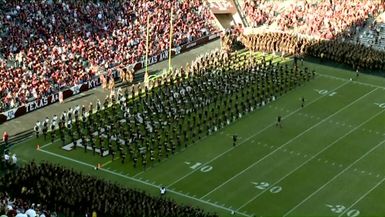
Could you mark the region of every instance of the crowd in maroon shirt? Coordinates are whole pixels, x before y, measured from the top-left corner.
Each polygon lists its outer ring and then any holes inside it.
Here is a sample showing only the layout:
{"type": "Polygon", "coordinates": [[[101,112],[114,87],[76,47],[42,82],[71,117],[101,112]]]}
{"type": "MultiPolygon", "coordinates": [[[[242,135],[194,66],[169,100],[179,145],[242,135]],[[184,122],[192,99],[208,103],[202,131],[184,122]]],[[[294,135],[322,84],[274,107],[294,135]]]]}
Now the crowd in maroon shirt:
{"type": "Polygon", "coordinates": [[[287,1],[285,2],[279,1],[257,0],[245,0],[244,6],[244,10],[248,16],[252,26],[256,27],[265,24],[272,26],[281,31],[290,31],[323,39],[332,39],[344,32],[354,33],[357,26],[362,26],[369,16],[376,16],[380,11],[384,11],[384,5],[380,1],[372,0],[352,0],[348,1],[344,0],[320,1],[298,0],[287,1]]]}
{"type": "Polygon", "coordinates": [[[171,6],[174,12],[173,46],[187,43],[215,31],[214,27],[210,24],[212,16],[206,5],[200,0],[179,1],[175,0],[171,1],[156,0],[152,1],[143,0],[129,1],[104,1],[100,3],[96,3],[85,1],[43,1],[27,2],[20,0],[1,2],[0,12],[0,112],[23,104],[32,98],[38,98],[56,92],[61,88],[83,83],[100,72],[109,72],[115,65],[131,64],[141,60],[146,50],[146,35],[147,17],[150,16],[150,32],[149,55],[154,55],[169,47],[170,19],[171,6]]]}

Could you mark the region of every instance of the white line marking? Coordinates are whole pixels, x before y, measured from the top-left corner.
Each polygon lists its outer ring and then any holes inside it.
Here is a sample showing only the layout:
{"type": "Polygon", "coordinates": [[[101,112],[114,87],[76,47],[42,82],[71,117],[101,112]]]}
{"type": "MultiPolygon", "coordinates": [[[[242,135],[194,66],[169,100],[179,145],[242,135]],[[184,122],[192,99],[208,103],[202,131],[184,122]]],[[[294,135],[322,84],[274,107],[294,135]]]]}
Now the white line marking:
{"type": "MultiPolygon", "coordinates": [[[[274,122],[272,123],[256,133],[250,136],[240,143],[238,146],[244,143],[249,140],[258,135],[267,129],[273,126],[275,126],[276,122],[274,122]]],[[[216,156],[216,157],[202,165],[203,166],[205,166],[209,164],[215,160],[219,158],[225,154],[233,150],[233,148],[229,148],[229,149],[216,156]]],[[[193,170],[172,183],[167,187],[169,187],[175,184],[192,174],[198,170],[193,170]]],[[[306,107],[314,103],[320,99],[326,97],[325,95],[321,95],[314,100],[308,104],[304,106],[306,107]]],[[[302,109],[303,108],[299,108],[286,116],[283,117],[284,119],[294,114],[302,109]]],[[[332,90],[330,91],[334,91],[344,86],[350,82],[346,82],[338,86],[332,90]]]]}
{"type": "Polygon", "coordinates": [[[292,212],[300,206],[307,201],[317,193],[320,191],[327,185],[333,181],[343,173],[349,169],[359,161],[365,157],[380,146],[385,143],[385,140],[383,140],[383,141],[379,143],[359,158],[357,159],[347,167],[334,176],[334,177],[327,182],[311,194],[298,204],[283,215],[283,217],[285,217],[286,216],[292,212]]]}
{"type": "Polygon", "coordinates": [[[339,216],[339,217],[344,215],[346,211],[350,210],[351,208],[363,199],[375,189],[385,181],[385,178],[384,178],[374,186],[367,192],[363,195],[350,206],[343,211],[339,216]]]}
{"type": "MultiPolygon", "coordinates": [[[[272,186],[275,186],[287,177],[292,174],[303,166],[309,162],[314,159],[321,154],[326,150],[338,142],[342,139],[349,135],[353,132],[360,128],[360,127],[364,125],[382,113],[384,111],[382,111],[378,113],[365,121],[355,128],[351,130],[345,134],[341,137],[336,140],[325,147],[316,154],[311,157],[303,163],[290,172],[280,179],[272,184],[272,186]]],[[[267,191],[265,190],[262,191],[247,202],[241,206],[238,210],[239,210],[244,207],[251,202],[257,198],[261,195],[267,191]]],[[[318,162],[319,161],[322,159],[318,158],[318,162]]]]}
{"type": "Polygon", "coordinates": [[[58,141],[59,141],[59,139],[55,139],[53,143],[51,142],[48,143],[40,147],[42,149],[49,146],[58,141]]]}
{"type": "MultiPolygon", "coordinates": [[[[299,134],[280,146],[276,149],[263,157],[246,168],[235,175],[212,190],[202,197],[201,198],[201,199],[205,197],[218,189],[237,177],[256,165],[268,157],[287,145],[296,139],[300,137],[316,127],[320,125],[326,121],[327,120],[348,108],[355,103],[373,92],[377,90],[378,89],[375,89],[358,98],[349,104],[340,109],[326,118],[311,127],[306,129],[306,130],[299,134]]],[[[383,112],[382,110],[381,112],[377,114],[379,114],[383,112]]]]}
{"type": "MultiPolygon", "coordinates": [[[[131,177],[123,175],[119,173],[116,173],[112,171],[102,168],[98,170],[101,171],[118,176],[133,181],[149,186],[159,189],[161,187],[157,185],[156,185],[131,177]]],[[[231,212],[232,210],[226,207],[222,207],[222,206],[211,203],[208,201],[202,200],[198,198],[195,198],[191,196],[183,194],[180,192],[174,191],[168,188],[168,192],[170,192],[179,196],[185,197],[206,204],[222,209],[226,210],[231,212]]],[[[70,161],[89,167],[94,168],[94,166],[90,164],[80,161],[70,158],[51,152],[44,150],[40,150],[40,151],[45,153],[51,155],[70,161]]],[[[237,214],[248,217],[252,217],[252,215],[249,215],[242,212],[234,211],[237,214]]]]}

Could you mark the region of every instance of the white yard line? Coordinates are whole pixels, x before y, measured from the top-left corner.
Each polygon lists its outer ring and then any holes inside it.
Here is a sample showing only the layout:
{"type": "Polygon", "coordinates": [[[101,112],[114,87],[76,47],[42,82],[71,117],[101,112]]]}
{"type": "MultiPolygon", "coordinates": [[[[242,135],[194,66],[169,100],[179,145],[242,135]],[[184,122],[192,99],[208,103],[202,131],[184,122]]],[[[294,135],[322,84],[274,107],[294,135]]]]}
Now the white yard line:
{"type": "MultiPolygon", "coordinates": [[[[308,163],[309,162],[317,157],[332,146],[338,142],[342,139],[349,135],[370,121],[375,118],[379,115],[383,113],[385,110],[382,110],[375,115],[365,121],[358,126],[352,129],[342,136],[325,147],[317,153],[300,165],[280,179],[272,184],[272,186],[275,186],[283,180],[308,163]]],[[[268,190],[265,189],[244,204],[239,208],[237,209],[239,210],[246,206],[257,198],[268,190]]]]}
{"type": "Polygon", "coordinates": [[[385,90],[385,87],[383,86],[376,85],[368,83],[357,81],[351,81],[347,79],[338,77],[331,75],[326,74],[316,73],[318,75],[324,77],[330,78],[336,80],[346,81],[350,81],[350,82],[362,85],[368,86],[370,87],[377,88],[385,90]]]}
{"type": "Polygon", "coordinates": [[[121,158],[119,156],[117,157],[113,160],[110,160],[101,165],[103,167],[107,166],[108,164],[112,163],[112,162],[117,160],[121,158]]]}
{"type": "MultiPolygon", "coordinates": [[[[275,126],[276,122],[274,122],[272,123],[261,130],[245,139],[244,141],[240,142],[238,146],[241,145],[246,142],[263,132],[269,128],[273,126],[275,126]]],[[[202,165],[202,166],[206,166],[207,165],[226,154],[227,153],[233,150],[235,148],[230,148],[213,158],[209,161],[203,164],[202,165]]],[[[175,185],[175,184],[189,176],[198,170],[197,168],[197,170],[193,170],[175,181],[168,186],[169,187],[175,185]]],[[[327,95],[321,95],[321,96],[316,98],[316,99],[305,105],[305,107],[307,107],[322,98],[326,96],[327,95]]],[[[296,113],[299,111],[303,110],[303,108],[298,108],[300,109],[295,110],[289,114],[283,117],[284,119],[287,118],[296,113]]],[[[345,82],[334,89],[330,91],[334,91],[344,86],[350,82],[345,82]]]]}
{"type": "MultiPolygon", "coordinates": [[[[49,146],[53,144],[54,143],[50,142],[40,147],[41,149],[49,146]]],[[[55,142],[59,141],[59,139],[55,139],[54,142],[55,144],[55,142]]]]}
{"type": "Polygon", "coordinates": [[[144,170],[138,173],[133,176],[135,178],[144,173],[145,171],[144,170]]]}
{"type": "MultiPolygon", "coordinates": [[[[236,211],[232,209],[219,205],[194,197],[169,189],[167,189],[167,191],[177,195],[191,199],[218,208],[231,212],[236,212],[234,213],[242,216],[251,217],[254,215],[251,215],[236,211]]],[[[162,186],[153,184],[149,181],[149,182],[141,180],[116,172],[107,169],[101,168],[99,170],[104,172],[124,178],[129,180],[143,184],[149,186],[159,189],[162,186]]],[[[40,151],[53,156],[77,163],[88,167],[95,168],[95,166],[87,163],[70,158],[54,153],[44,150],[41,149],[40,151]]]]}
{"type": "Polygon", "coordinates": [[[379,143],[359,158],[357,159],[353,162],[347,167],[345,169],[341,171],[337,174],[331,179],[315,191],[312,193],[299,203],[283,215],[283,217],[287,216],[300,206],[307,201],[316,194],[333,181],[345,172],[362,159],[364,158],[373,151],[385,143],[385,140],[383,140],[383,141],[379,143]]]}
{"type": "Polygon", "coordinates": [[[350,206],[343,211],[339,216],[340,217],[342,216],[353,207],[359,202],[363,199],[375,189],[380,185],[385,182],[385,178],[384,178],[379,182],[363,195],[350,206]]]}
{"type": "Polygon", "coordinates": [[[287,145],[296,139],[300,137],[316,127],[320,125],[326,121],[327,120],[348,108],[355,103],[373,92],[377,90],[377,88],[373,90],[360,97],[349,104],[345,106],[321,121],[309,128],[304,131],[291,139],[285,143],[281,145],[273,151],[269,153],[243,170],[236,174],[226,181],[219,185],[209,192],[202,197],[200,198],[203,198],[209,195],[226,184],[239,176],[262,161],[273,154],[287,145]]]}

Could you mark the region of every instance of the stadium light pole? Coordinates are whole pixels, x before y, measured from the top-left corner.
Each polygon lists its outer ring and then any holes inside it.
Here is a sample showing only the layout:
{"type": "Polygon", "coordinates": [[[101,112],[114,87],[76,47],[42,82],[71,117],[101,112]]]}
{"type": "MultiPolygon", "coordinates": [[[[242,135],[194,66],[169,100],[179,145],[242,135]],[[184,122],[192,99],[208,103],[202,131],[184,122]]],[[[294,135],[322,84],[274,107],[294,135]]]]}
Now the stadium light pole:
{"type": "MultiPolygon", "coordinates": [[[[149,50],[148,52],[149,48],[149,28],[150,30],[149,26],[150,16],[147,16],[147,22],[146,37],[146,59],[145,57],[146,65],[145,74],[148,75],[148,54],[149,50]]],[[[145,80],[144,82],[146,82],[145,80]]]]}
{"type": "Polygon", "coordinates": [[[168,65],[169,65],[168,69],[169,67],[169,73],[171,70],[172,65],[171,67],[172,62],[171,64],[172,48],[173,32],[173,8],[171,5],[170,20],[170,31],[169,48],[169,60],[168,65]]]}

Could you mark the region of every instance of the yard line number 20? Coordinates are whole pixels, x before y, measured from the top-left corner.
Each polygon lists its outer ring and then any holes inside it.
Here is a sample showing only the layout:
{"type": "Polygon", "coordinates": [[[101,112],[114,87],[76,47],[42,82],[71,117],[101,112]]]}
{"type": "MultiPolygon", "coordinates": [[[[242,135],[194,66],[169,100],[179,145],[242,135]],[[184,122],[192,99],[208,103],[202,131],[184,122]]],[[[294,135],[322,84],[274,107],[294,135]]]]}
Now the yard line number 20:
{"type": "Polygon", "coordinates": [[[266,182],[251,182],[255,187],[256,188],[262,190],[267,190],[274,194],[277,193],[281,192],[282,191],[282,187],[280,186],[272,186],[270,183],[266,182]]]}

